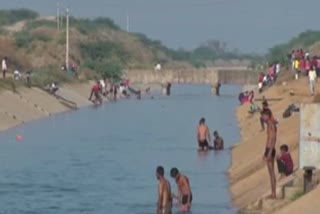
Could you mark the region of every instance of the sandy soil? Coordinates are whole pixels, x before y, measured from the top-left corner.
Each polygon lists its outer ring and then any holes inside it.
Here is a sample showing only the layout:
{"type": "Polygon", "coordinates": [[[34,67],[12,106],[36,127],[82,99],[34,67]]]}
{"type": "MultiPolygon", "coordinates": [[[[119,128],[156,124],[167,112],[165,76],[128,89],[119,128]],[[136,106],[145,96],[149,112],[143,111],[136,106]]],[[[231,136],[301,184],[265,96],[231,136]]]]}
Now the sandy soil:
{"type": "MultiPolygon", "coordinates": [[[[234,204],[241,209],[254,202],[265,195],[270,193],[270,184],[266,166],[262,158],[266,141],[266,133],[260,131],[259,112],[252,116],[248,115],[249,103],[238,107],[236,112],[241,132],[241,141],[237,146],[232,149],[232,163],[228,171],[230,182],[230,190],[234,204]]],[[[288,118],[281,118],[284,111],[291,103],[312,102],[314,98],[310,96],[307,78],[300,78],[302,79],[288,81],[286,85],[277,85],[272,87],[262,94],[267,98],[282,98],[282,101],[269,101],[270,107],[278,121],[279,119],[277,142],[276,148],[278,153],[280,144],[287,144],[291,152],[296,168],[298,164],[299,119],[299,113],[294,113],[288,118]],[[289,91],[294,92],[294,96],[290,95],[289,91]]],[[[280,212],[283,213],[310,213],[308,212],[295,212],[295,206],[291,205],[285,209],[290,209],[290,212],[280,212]]],[[[318,82],[317,92],[320,93],[320,86],[318,82]]],[[[261,105],[261,101],[255,103],[261,105]]],[[[318,188],[318,197],[320,193],[318,188]]]]}

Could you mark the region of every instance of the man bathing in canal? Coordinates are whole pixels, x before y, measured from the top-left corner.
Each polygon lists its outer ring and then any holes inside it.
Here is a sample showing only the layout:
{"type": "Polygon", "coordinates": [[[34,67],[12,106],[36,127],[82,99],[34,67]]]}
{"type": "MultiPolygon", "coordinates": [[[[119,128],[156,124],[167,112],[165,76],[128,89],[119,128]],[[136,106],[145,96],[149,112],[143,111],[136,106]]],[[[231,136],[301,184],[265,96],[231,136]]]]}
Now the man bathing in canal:
{"type": "Polygon", "coordinates": [[[208,150],[209,148],[209,143],[211,142],[210,133],[209,129],[205,123],[205,119],[203,118],[201,118],[199,122],[199,125],[197,131],[197,138],[199,146],[199,150],[203,150],[201,151],[208,150]]]}
{"type": "Polygon", "coordinates": [[[180,173],[178,169],[176,168],[172,168],[170,172],[171,177],[175,179],[177,186],[178,190],[178,194],[177,196],[173,194],[172,193],[172,197],[176,199],[178,201],[179,205],[180,208],[182,212],[187,212],[190,210],[191,206],[192,198],[192,194],[190,185],[188,177],[180,173]]]}
{"type": "Polygon", "coordinates": [[[269,109],[264,109],[262,113],[263,120],[266,122],[267,126],[267,139],[266,146],[263,158],[266,161],[270,178],[271,186],[271,195],[266,198],[270,199],[276,199],[276,179],[274,169],[274,164],[276,153],[275,147],[277,134],[277,130],[274,119],[273,119],[271,110],[269,109]]]}
{"type": "Polygon", "coordinates": [[[224,143],[223,139],[219,134],[217,131],[214,131],[213,135],[214,137],[214,144],[213,149],[216,150],[223,150],[224,148],[224,143]]]}
{"type": "Polygon", "coordinates": [[[171,188],[169,181],[166,180],[164,176],[164,169],[162,166],[158,166],[156,170],[156,176],[159,182],[158,185],[158,193],[157,210],[157,214],[171,214],[172,203],[171,188]]]}

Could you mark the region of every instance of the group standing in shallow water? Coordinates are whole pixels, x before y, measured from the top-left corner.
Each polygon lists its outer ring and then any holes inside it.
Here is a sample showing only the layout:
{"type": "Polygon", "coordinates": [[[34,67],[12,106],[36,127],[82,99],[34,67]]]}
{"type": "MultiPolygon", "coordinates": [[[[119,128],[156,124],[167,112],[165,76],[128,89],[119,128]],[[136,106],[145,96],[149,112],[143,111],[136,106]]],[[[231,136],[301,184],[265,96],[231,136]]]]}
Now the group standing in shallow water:
{"type": "Polygon", "coordinates": [[[162,166],[158,166],[156,170],[156,176],[158,180],[158,191],[157,210],[157,214],[171,214],[173,199],[177,200],[179,207],[182,212],[187,212],[190,210],[192,201],[192,194],[189,179],[187,176],[179,172],[179,170],[175,167],[170,170],[170,176],[175,180],[177,187],[178,192],[177,195],[173,194],[171,190],[171,186],[169,181],[164,177],[164,169],[162,166]]]}
{"type": "Polygon", "coordinates": [[[199,122],[199,125],[197,131],[197,138],[199,149],[200,151],[204,151],[212,149],[215,150],[223,150],[224,148],[224,143],[223,138],[219,135],[218,131],[214,131],[213,134],[214,138],[213,142],[213,146],[210,145],[211,141],[210,131],[208,127],[205,123],[205,118],[201,118],[199,122]]]}

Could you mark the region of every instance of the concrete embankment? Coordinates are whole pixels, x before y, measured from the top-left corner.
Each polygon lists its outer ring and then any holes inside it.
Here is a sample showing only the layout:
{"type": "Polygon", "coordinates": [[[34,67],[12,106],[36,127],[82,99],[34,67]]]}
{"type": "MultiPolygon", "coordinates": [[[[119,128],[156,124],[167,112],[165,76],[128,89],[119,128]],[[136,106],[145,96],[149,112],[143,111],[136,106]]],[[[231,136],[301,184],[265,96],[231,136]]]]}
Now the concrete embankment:
{"type": "Polygon", "coordinates": [[[1,91],[0,94],[1,105],[0,108],[0,131],[8,129],[24,123],[30,121],[38,119],[49,116],[56,113],[67,111],[72,109],[67,104],[70,100],[72,105],[76,105],[77,108],[85,106],[91,104],[91,102],[87,100],[91,89],[92,83],[76,83],[74,84],[67,84],[62,87],[58,90],[57,94],[65,99],[64,102],[49,94],[41,89],[35,87],[31,88],[19,87],[15,93],[11,91],[5,90],[1,91]]]}
{"type": "MultiPolygon", "coordinates": [[[[263,155],[266,142],[266,132],[260,132],[261,129],[259,120],[260,114],[250,115],[248,111],[250,107],[248,103],[238,107],[236,112],[239,124],[241,135],[241,141],[231,150],[232,162],[228,172],[230,180],[230,190],[233,202],[239,209],[241,213],[298,213],[318,213],[319,204],[316,199],[310,200],[311,194],[315,197],[319,198],[320,190],[319,188],[293,202],[296,193],[302,190],[302,173],[298,170],[296,173],[277,183],[278,200],[267,200],[265,196],[270,194],[270,184],[269,177],[266,166],[263,160],[263,155]],[[307,208],[310,205],[317,209],[307,208]],[[307,212],[303,207],[306,207],[307,212]]],[[[269,101],[270,107],[276,117],[279,121],[276,150],[279,155],[279,146],[282,144],[288,144],[296,169],[298,165],[298,161],[299,123],[299,112],[294,113],[288,118],[282,118],[282,114],[288,106],[293,103],[308,103],[313,102],[314,98],[310,96],[308,84],[305,78],[297,80],[290,80],[285,84],[275,85],[262,94],[268,99],[275,99],[280,98],[280,100],[269,101]]],[[[260,105],[261,102],[255,102],[260,105]]],[[[318,87],[318,93],[320,92],[318,87]]]]}
{"type": "Polygon", "coordinates": [[[217,70],[209,68],[207,69],[185,69],[153,71],[147,70],[132,70],[128,71],[127,75],[132,83],[141,83],[145,84],[162,83],[168,82],[177,83],[183,83],[206,84],[215,84],[219,81],[224,84],[256,84],[257,78],[257,72],[250,70],[217,70]]]}

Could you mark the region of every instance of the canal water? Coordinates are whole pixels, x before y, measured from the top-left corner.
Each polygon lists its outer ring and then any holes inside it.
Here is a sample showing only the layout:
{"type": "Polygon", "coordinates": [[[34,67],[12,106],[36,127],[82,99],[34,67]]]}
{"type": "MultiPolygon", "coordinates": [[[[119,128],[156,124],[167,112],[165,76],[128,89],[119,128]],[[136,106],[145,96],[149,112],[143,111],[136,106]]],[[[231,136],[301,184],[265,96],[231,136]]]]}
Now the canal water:
{"type": "MultiPolygon", "coordinates": [[[[228,189],[228,179],[225,173],[230,163],[230,151],[215,152],[211,151],[206,154],[197,153],[196,128],[201,117],[205,117],[212,132],[217,129],[224,138],[226,149],[239,140],[239,132],[234,112],[237,102],[237,95],[241,87],[233,86],[223,86],[221,97],[210,96],[210,86],[200,85],[173,85],[172,90],[172,96],[168,97],[157,95],[152,99],[146,97],[141,100],[121,100],[115,103],[106,103],[97,108],[89,107],[75,112],[63,113],[0,133],[0,213],[29,214],[101,214],[105,213],[114,214],[154,214],[156,209],[157,185],[155,170],[158,165],[164,166],[166,176],[171,183],[174,192],[176,192],[175,182],[169,176],[170,167],[176,167],[190,178],[193,196],[192,214],[225,214],[236,213],[231,204],[228,189]],[[23,134],[23,141],[17,142],[15,138],[16,134],[23,134]]],[[[172,213],[180,213],[175,205],[172,213]]]]}

